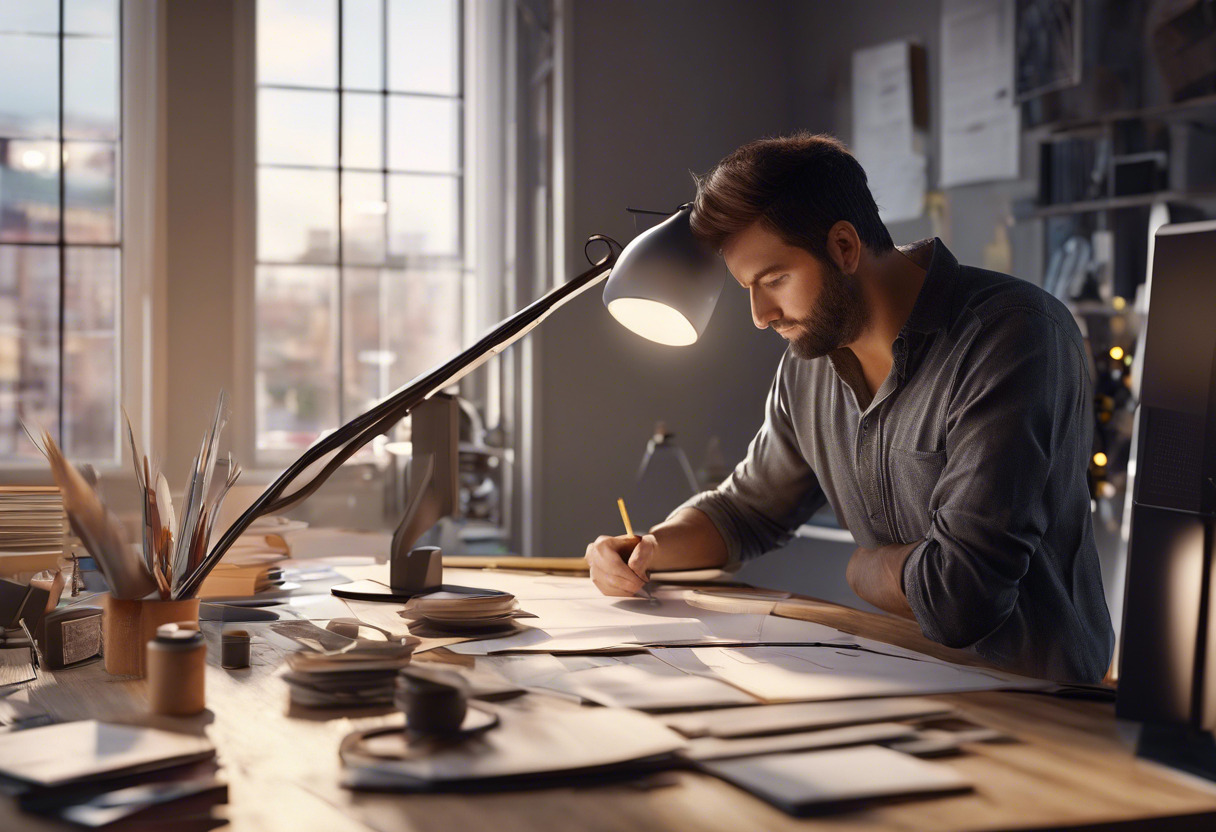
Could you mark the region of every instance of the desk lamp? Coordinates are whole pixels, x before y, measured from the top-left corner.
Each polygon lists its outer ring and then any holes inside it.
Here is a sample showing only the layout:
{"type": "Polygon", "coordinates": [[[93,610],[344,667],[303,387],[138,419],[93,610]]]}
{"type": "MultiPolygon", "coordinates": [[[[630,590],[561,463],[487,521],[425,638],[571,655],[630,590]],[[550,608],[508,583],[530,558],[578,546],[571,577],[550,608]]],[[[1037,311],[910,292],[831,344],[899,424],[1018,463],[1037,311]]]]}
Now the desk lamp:
{"type": "Polygon", "coordinates": [[[641,234],[624,247],[605,235],[594,235],[586,241],[590,268],[506,319],[464,351],[419,376],[311,446],[276,479],[225,532],[208,553],[201,567],[178,590],[174,597],[192,597],[201,582],[239,536],[259,516],[285,510],[310,496],[348,459],[375,436],[385,433],[399,420],[417,410],[412,431],[415,455],[411,463],[411,499],[393,540],[392,553],[404,552],[433,524],[456,509],[455,488],[456,416],[452,399],[438,394],[526,335],[557,308],[608,277],[603,299],[613,317],[624,326],[650,340],[669,345],[686,345],[695,342],[708,323],[725,278],[713,252],[694,238],[690,226],[691,204],[685,204],[665,220],[641,234]],[[607,253],[593,261],[588,249],[596,242],[607,245],[607,253]]]}

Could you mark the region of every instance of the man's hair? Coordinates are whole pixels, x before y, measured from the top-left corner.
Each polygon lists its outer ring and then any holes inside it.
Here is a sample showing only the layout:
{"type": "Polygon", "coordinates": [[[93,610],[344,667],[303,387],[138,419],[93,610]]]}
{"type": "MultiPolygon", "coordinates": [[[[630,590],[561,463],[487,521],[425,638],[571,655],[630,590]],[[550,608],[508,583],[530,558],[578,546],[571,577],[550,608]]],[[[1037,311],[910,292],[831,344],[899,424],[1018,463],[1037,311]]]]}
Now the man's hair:
{"type": "Polygon", "coordinates": [[[891,236],[880,217],[863,169],[841,141],[830,135],[801,132],[792,135],[753,141],[735,150],[702,176],[696,177],[697,191],[690,220],[693,233],[718,252],[728,238],[759,221],[789,245],[800,247],[827,262],[827,236],[834,223],[843,220],[851,222],[864,246],[877,255],[895,248],[891,236]]]}

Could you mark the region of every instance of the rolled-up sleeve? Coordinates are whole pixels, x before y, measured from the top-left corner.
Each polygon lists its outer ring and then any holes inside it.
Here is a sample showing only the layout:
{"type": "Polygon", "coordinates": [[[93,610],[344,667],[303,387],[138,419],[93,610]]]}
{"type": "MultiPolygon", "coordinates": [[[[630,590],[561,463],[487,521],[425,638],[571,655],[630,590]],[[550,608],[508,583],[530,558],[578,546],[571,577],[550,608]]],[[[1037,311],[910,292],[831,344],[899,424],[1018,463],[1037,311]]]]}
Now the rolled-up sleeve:
{"type": "Polygon", "coordinates": [[[951,647],[968,647],[1000,627],[1015,609],[1021,581],[1053,514],[1053,495],[1048,487],[1052,465],[1076,454],[1058,454],[1062,442],[1079,442],[1088,402],[1087,373],[1078,345],[1052,318],[1033,309],[1007,310],[989,325],[981,326],[954,378],[946,424],[946,464],[930,499],[930,530],[904,563],[903,590],[925,636],[951,647]]]}
{"type": "Polygon", "coordinates": [[[724,539],[728,552],[727,568],[734,568],[744,561],[776,548],[789,540],[794,530],[808,519],[826,500],[813,471],[800,450],[791,417],[789,387],[786,378],[790,355],[788,351],[782,359],[766,400],[764,423],[750,444],[747,456],[717,488],[695,495],[676,509],[673,514],[685,508],[695,508],[708,516],[724,539]]]}

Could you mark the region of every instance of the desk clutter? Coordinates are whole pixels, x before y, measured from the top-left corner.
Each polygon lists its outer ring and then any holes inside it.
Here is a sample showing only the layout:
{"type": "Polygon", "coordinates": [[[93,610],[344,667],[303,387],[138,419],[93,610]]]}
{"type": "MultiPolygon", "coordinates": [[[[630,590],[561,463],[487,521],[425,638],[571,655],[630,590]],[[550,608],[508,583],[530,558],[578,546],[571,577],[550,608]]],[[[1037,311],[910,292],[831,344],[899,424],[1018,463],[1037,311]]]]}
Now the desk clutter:
{"type": "Polygon", "coordinates": [[[89,828],[169,828],[185,830],[207,830],[225,823],[213,811],[227,802],[227,786],[217,778],[214,748],[206,738],[148,728],[87,720],[39,727],[0,735],[0,792],[15,797],[23,811],[56,818],[89,828]]]}
{"type": "MultiPolygon", "coordinates": [[[[870,800],[914,799],[967,791],[972,785],[957,769],[932,759],[963,753],[974,743],[1010,740],[927,695],[981,690],[1048,690],[1050,684],[990,669],[959,665],[809,621],[772,615],[776,596],[786,612],[796,609],[796,599],[750,590],[718,590],[657,583],[653,599],[603,597],[583,575],[502,569],[429,568],[441,555],[435,550],[408,598],[380,603],[329,596],[332,581],[391,589],[390,564],[364,566],[348,559],[295,572],[332,578],[308,597],[295,590],[266,600],[275,620],[228,625],[210,620],[199,632],[197,598],[158,600],[108,598],[106,605],[130,605],[137,615],[111,614],[140,644],[149,712],[173,721],[204,709],[204,676],[216,673],[283,686],[284,719],[355,719],[337,748],[342,786],[356,790],[419,792],[530,788],[681,770],[708,773],[794,815],[848,808],[870,800]],[[250,668],[249,642],[263,644],[277,660],[250,668]]],[[[185,819],[184,828],[211,828],[210,806],[226,797],[205,738],[89,721],[0,733],[0,786],[19,796],[20,807],[88,826],[123,818],[185,819]]],[[[295,568],[280,556],[251,562],[295,568]]]]}

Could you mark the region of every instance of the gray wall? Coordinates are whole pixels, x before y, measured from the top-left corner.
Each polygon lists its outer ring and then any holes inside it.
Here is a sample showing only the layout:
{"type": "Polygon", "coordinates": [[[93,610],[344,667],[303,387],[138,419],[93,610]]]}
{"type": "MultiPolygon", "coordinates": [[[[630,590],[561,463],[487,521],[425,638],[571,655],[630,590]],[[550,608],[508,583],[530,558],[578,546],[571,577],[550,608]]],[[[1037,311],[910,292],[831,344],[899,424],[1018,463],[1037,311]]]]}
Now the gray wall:
{"type": "MultiPolygon", "coordinates": [[[[581,246],[588,235],[603,232],[625,243],[636,233],[625,206],[670,210],[695,194],[689,170],[702,172],[735,147],[758,136],[788,131],[792,84],[788,58],[793,44],[781,22],[788,16],[788,4],[696,0],[591,2],[571,3],[572,97],[567,269],[574,274],[586,265],[581,246]]],[[[594,535],[622,533],[615,498],[626,493],[656,420],[665,419],[696,467],[711,434],[721,437],[727,460],[740,459],[762,415],[763,399],[784,344],[774,333],[757,331],[751,323],[747,294],[730,279],[703,339],[689,348],[665,348],[645,342],[618,326],[605,311],[598,291],[588,292],[548,320],[540,334],[541,483],[536,495],[541,513],[541,555],[580,555],[594,535]]]]}

